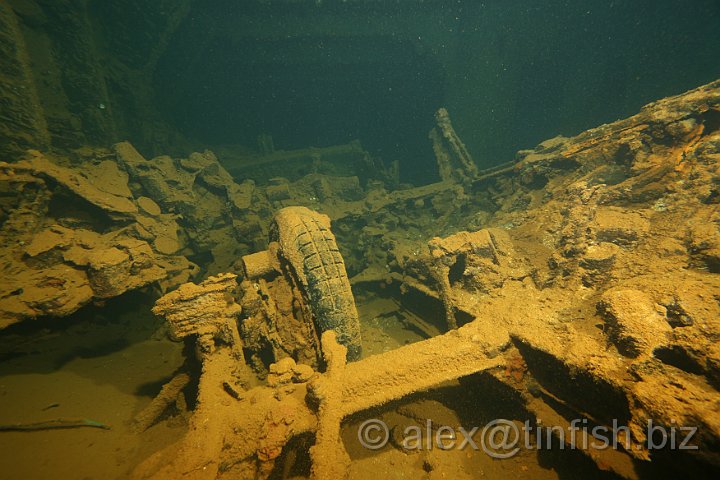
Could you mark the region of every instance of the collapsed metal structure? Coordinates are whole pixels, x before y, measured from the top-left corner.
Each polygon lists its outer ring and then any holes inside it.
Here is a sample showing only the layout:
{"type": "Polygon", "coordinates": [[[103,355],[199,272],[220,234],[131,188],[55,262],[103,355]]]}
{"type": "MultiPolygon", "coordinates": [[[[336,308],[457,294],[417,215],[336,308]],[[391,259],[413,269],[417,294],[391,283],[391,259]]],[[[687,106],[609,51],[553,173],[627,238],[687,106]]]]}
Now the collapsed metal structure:
{"type": "MultiPolygon", "coordinates": [[[[400,291],[415,290],[444,304],[448,333],[360,360],[343,324],[324,325],[321,302],[344,299],[330,289],[311,295],[305,275],[316,270],[319,264],[290,258],[313,241],[271,242],[268,251],[244,257],[245,274],[240,286],[241,309],[233,300],[234,276],[221,276],[167,295],[155,309],[173,324],[203,329],[213,319],[232,318],[198,337],[204,353],[198,405],[185,440],[148,460],[137,472],[138,477],[265,478],[276,468],[275,461],[297,436],[313,435],[311,478],[326,479],[346,478],[351,464],[340,433],[344,418],[479,372],[516,393],[518,402],[536,417],[570,431],[572,414],[604,426],[619,418],[631,434],[615,438],[622,448],[583,451],[601,468],[627,478],[636,478],[644,461],[661,458],[649,448],[644,425],[649,418],[662,425],[696,425],[700,434],[692,441],[698,450],[672,453],[683,466],[701,470],[719,462],[711,444],[720,434],[717,408],[717,316],[707,315],[719,307],[702,299],[717,292],[717,159],[720,154],[720,85],[716,84],[647,106],[638,116],[593,130],[572,139],[554,139],[527,153],[516,165],[489,176],[467,170],[462,159],[451,169],[451,155],[461,153],[450,134],[433,133],[438,153],[442,137],[450,142],[451,150],[437,155],[445,172],[441,184],[392,194],[399,203],[437,196],[448,190],[472,191],[472,185],[508,181],[520,186],[529,203],[496,216],[510,224],[431,239],[425,252],[394,256],[383,271],[371,265],[354,277],[353,283],[383,282],[400,284],[400,291]],[[258,341],[274,344],[268,370],[232,352],[260,350],[258,341]],[[663,278],[671,263],[657,256],[686,256],[692,268],[663,278]],[[296,325],[288,329],[279,325],[290,317],[314,332],[293,345],[286,331],[304,331],[296,325]],[[678,230],[674,223],[684,217],[687,228],[678,230]],[[255,336],[247,325],[264,330],[255,336]]],[[[277,214],[281,224],[298,214],[306,219],[318,215],[305,209],[288,208],[277,214]]],[[[455,208],[462,208],[462,197],[457,196],[455,208]]],[[[337,255],[331,262],[339,266],[343,260],[337,255]]]]}
{"type": "Polygon", "coordinates": [[[464,377],[505,390],[528,415],[569,430],[574,417],[607,427],[617,419],[631,432],[618,440],[622,448],[584,451],[597,467],[633,479],[649,462],[701,472],[718,467],[720,357],[719,234],[720,82],[648,105],[638,115],[567,138],[557,137],[519,154],[518,162],[478,173],[443,110],[431,135],[442,181],[415,188],[398,188],[395,172],[354,153],[366,176],[329,176],[320,154],[306,175],[296,179],[271,178],[265,186],[243,178],[237,183],[210,152],[146,160],[128,143],[88,153],[80,171],[71,159],[51,159],[35,151],[19,162],[0,165],[4,190],[2,237],[9,247],[3,251],[3,274],[10,280],[0,299],[3,326],[44,315],[66,315],[87,304],[150,285],[169,292],[155,306],[175,337],[193,343],[203,368],[199,380],[181,372],[136,420],[138,432],[152,426],[190,383],[197,383],[197,396],[185,439],[147,459],[134,473],[137,478],[265,478],[289,464],[290,453],[309,445],[314,478],[342,478],[353,468],[340,434],[348,418],[464,377]],[[419,295],[442,308],[444,334],[363,359],[361,335],[350,285],[356,289],[383,288],[401,297],[419,295]],[[647,420],[657,424],[697,426],[696,450],[659,452],[648,449],[647,420]],[[73,208],[55,208],[60,200],[73,208]]]}

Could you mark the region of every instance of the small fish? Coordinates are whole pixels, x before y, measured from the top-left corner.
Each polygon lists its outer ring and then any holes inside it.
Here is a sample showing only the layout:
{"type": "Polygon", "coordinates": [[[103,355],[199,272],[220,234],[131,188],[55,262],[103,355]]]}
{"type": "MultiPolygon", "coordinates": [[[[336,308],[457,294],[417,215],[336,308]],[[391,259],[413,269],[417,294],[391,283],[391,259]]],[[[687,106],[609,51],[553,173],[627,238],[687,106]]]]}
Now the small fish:
{"type": "Polygon", "coordinates": [[[61,405],[58,403],[52,403],[46,406],[47,407],[42,408],[42,411],[45,411],[50,410],[50,409],[59,407],[61,405]]]}

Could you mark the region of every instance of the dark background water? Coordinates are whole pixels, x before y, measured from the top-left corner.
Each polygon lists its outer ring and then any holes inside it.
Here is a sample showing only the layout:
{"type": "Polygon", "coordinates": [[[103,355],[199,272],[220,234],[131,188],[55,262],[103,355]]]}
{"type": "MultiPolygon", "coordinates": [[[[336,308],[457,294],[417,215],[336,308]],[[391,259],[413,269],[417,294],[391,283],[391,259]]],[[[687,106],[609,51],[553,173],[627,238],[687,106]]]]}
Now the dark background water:
{"type": "MultiPolygon", "coordinates": [[[[516,151],[558,134],[571,135],[593,126],[633,114],[644,103],[697,86],[720,76],[720,1],[551,1],[537,2],[519,1],[485,2],[467,0],[448,2],[386,2],[383,8],[373,2],[278,8],[272,5],[239,11],[236,2],[214,2],[206,11],[200,32],[212,25],[219,32],[206,46],[191,72],[179,68],[190,46],[167,51],[154,79],[165,114],[185,132],[207,143],[253,142],[258,133],[269,132],[280,149],[341,143],[358,137],[369,150],[387,159],[400,158],[406,177],[422,183],[426,171],[432,171],[432,155],[426,138],[436,108],[447,105],[461,135],[482,167],[512,159],[516,151]],[[242,28],[257,29],[252,35],[243,35],[242,28]]],[[[186,43],[202,33],[189,27],[186,43]]]]}
{"type": "Polygon", "coordinates": [[[456,129],[481,168],[512,160],[516,152],[558,134],[569,135],[632,114],[652,100],[685,91],[720,77],[720,4],[717,0],[499,1],[461,0],[183,0],[88,0],[9,0],[19,18],[38,86],[39,101],[45,110],[52,146],[104,145],[128,138],[146,155],[166,153],[184,155],[190,150],[235,144],[255,149],[258,135],[271,134],[278,149],[289,149],[337,144],[359,139],[371,153],[387,161],[400,160],[403,178],[419,184],[435,179],[436,169],[427,135],[437,107],[447,107],[456,129]]]}

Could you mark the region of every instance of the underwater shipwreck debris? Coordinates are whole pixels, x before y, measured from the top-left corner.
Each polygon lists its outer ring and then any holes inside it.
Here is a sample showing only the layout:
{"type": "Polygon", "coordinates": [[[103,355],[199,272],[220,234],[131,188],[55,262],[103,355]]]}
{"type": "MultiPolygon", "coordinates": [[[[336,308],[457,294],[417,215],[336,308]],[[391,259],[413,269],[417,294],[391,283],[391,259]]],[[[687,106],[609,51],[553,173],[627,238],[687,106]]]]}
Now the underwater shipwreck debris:
{"type": "Polygon", "coordinates": [[[236,286],[236,275],[228,273],[209,278],[198,285],[191,283],[183,284],[176,290],[164,296],[156,302],[152,312],[165,318],[170,326],[171,335],[176,339],[180,339],[193,335],[201,337],[208,336],[225,335],[225,341],[236,343],[241,347],[241,343],[234,341],[236,334],[225,334],[235,327],[234,321],[240,312],[240,308],[233,300],[232,293],[236,286]]]}
{"type": "MultiPolygon", "coordinates": [[[[274,461],[293,436],[308,432],[318,432],[318,442],[312,455],[318,460],[313,471],[316,478],[335,478],[347,469],[347,457],[338,438],[341,420],[350,414],[370,408],[463,376],[500,365],[503,359],[497,356],[500,346],[489,348],[486,342],[489,337],[477,332],[478,322],[449,334],[346,364],[346,348],[338,343],[332,330],[323,334],[323,355],[327,367],[326,372],[289,381],[275,380],[267,385],[258,385],[237,397],[230,395],[218,384],[220,379],[231,379],[234,363],[228,363],[227,347],[217,344],[215,350],[204,356],[198,407],[191,417],[190,431],[180,445],[167,450],[164,463],[154,467],[154,460],[142,465],[136,473],[137,478],[158,478],[197,470],[203,464],[203,478],[215,478],[219,471],[232,471],[244,478],[265,477],[272,471],[274,461]],[[319,406],[317,412],[303,400],[309,395],[319,406]],[[221,442],[234,445],[229,449],[218,449],[221,442]],[[222,398],[233,398],[231,402],[217,401],[222,398]],[[197,438],[203,438],[199,448],[197,438]],[[337,453],[329,456],[329,450],[337,453]]],[[[284,375],[285,369],[278,366],[288,358],[269,366],[273,375],[284,375]]]]}
{"type": "MultiPolygon", "coordinates": [[[[720,465],[720,458],[712,446],[720,436],[718,401],[718,350],[712,341],[720,332],[718,304],[706,301],[720,290],[720,281],[708,257],[697,254],[715,249],[717,221],[704,234],[698,226],[717,208],[696,192],[708,191],[716,178],[720,131],[709,127],[696,134],[708,111],[720,111],[720,81],[691,92],[651,104],[638,115],[573,137],[556,139],[524,154],[511,171],[501,170],[491,178],[498,206],[486,228],[425,239],[428,254],[395,240],[395,229],[363,228],[347,251],[383,263],[387,268],[368,266],[357,282],[398,282],[443,302],[448,319],[463,311],[465,324],[442,335],[349,363],[331,328],[321,335],[323,362],[315,364],[313,355],[306,357],[307,365],[288,358],[285,333],[266,327],[282,316],[303,315],[297,304],[277,300],[295,298],[308,264],[291,262],[278,251],[299,246],[294,237],[281,242],[276,230],[269,250],[242,257],[240,333],[245,349],[273,351],[272,364],[263,366],[261,355],[245,357],[256,378],[243,390],[225,388],[238,358],[227,354],[230,343],[218,343],[204,359],[198,407],[191,417],[188,436],[176,446],[155,455],[136,470],[137,478],[162,478],[202,470],[201,479],[231,474],[239,478],[267,478],[297,435],[314,434],[315,443],[310,452],[312,478],[346,478],[353,466],[341,436],[344,418],[479,371],[513,393],[521,409],[568,432],[572,426],[568,418],[585,419],[599,425],[612,425],[613,420],[628,428],[617,450],[583,451],[599,468],[633,480],[644,467],[637,462],[663,462],[663,457],[648,447],[647,423],[698,427],[697,450],[671,453],[684,467],[698,471],[720,465]],[[373,237],[387,240],[385,256],[375,257],[373,237]],[[660,199],[671,208],[654,209],[660,199]],[[310,374],[309,365],[326,365],[310,374]],[[647,171],[660,172],[647,182],[647,171]],[[276,278],[290,279],[282,288],[276,278]]],[[[365,213],[368,226],[376,214],[388,222],[398,205],[432,202],[446,191],[436,185],[380,196],[365,213]]],[[[336,233],[346,228],[350,207],[332,220],[336,233]]],[[[423,221],[406,210],[405,225],[423,221]]],[[[473,204],[470,196],[460,206],[473,204]]]]}
{"type": "Polygon", "coordinates": [[[429,137],[432,142],[441,180],[446,181],[452,180],[465,181],[472,179],[478,175],[478,170],[476,164],[464,144],[456,133],[452,125],[449,114],[445,108],[440,108],[435,114],[436,127],[430,131],[429,137]]]}
{"type": "MultiPolygon", "coordinates": [[[[166,319],[172,337],[178,340],[192,336],[196,338],[198,356],[203,361],[220,347],[228,354],[227,362],[231,362],[232,378],[225,379],[229,386],[243,392],[251,382],[253,375],[245,361],[244,344],[238,331],[237,319],[242,308],[234,301],[233,293],[237,286],[235,274],[223,274],[215,277],[210,277],[198,285],[191,283],[183,284],[176,290],[160,298],[153,309],[153,313],[166,319]]],[[[135,422],[138,428],[148,428],[171,402],[175,400],[187,383],[183,374],[179,374],[165,386],[149,407],[149,411],[140,413],[135,422]]]]}
{"type": "Polygon", "coordinates": [[[437,284],[439,295],[444,307],[448,326],[452,329],[457,328],[456,314],[458,309],[453,296],[460,282],[463,290],[487,293],[501,285],[507,279],[522,278],[528,274],[518,260],[513,258],[514,252],[511,239],[505,230],[493,228],[479,230],[473,233],[463,231],[444,238],[435,237],[428,242],[431,260],[429,266],[430,274],[437,284]]]}
{"type": "Polygon", "coordinates": [[[66,419],[62,418],[45,421],[32,423],[6,424],[0,424],[0,431],[25,431],[23,432],[50,430],[55,429],[61,429],[80,428],[84,427],[95,428],[106,430],[111,430],[110,426],[103,423],[88,419],[66,419]]]}
{"type": "Polygon", "coordinates": [[[260,147],[261,152],[260,156],[245,157],[236,159],[232,152],[223,152],[225,160],[233,177],[238,178],[251,178],[256,182],[263,185],[269,183],[273,178],[284,177],[291,182],[296,182],[305,176],[313,174],[327,176],[349,177],[357,175],[363,177],[364,181],[373,180],[385,181],[389,184],[397,184],[397,165],[386,167],[383,163],[372,158],[358,140],[345,144],[326,147],[315,147],[293,150],[277,150],[265,151],[265,146],[260,147]]]}
{"type": "MultiPolygon", "coordinates": [[[[617,451],[581,451],[601,469],[632,480],[648,468],[686,468],[693,472],[719,468],[720,409],[720,322],[718,260],[720,225],[717,208],[720,82],[647,105],[638,115],[593,129],[572,138],[557,137],[521,153],[515,165],[394,192],[376,182],[363,187],[357,176],[337,177],[313,174],[264,186],[248,181],[236,183],[209,152],[182,159],[146,160],[127,143],[97,155],[95,167],[83,170],[34,153],[24,161],[0,165],[4,190],[3,205],[4,273],[23,282],[4,289],[0,304],[12,323],[45,314],[65,315],[86,303],[159,282],[171,291],[158,301],[153,311],[165,318],[173,337],[193,345],[202,366],[194,409],[188,413],[188,432],[182,440],[146,459],[135,471],[135,478],[268,478],[294,458],[305,457],[315,478],[344,478],[354,470],[352,445],[341,443],[348,419],[381,405],[395,413],[396,403],[414,402],[430,389],[464,377],[457,388],[470,395],[473,389],[503,388],[517,410],[570,432],[572,417],[608,427],[615,421],[628,428],[617,451]],[[428,320],[448,332],[363,359],[350,274],[356,289],[374,289],[403,302],[420,298],[440,314],[428,320]],[[694,451],[661,452],[651,449],[646,428],[649,422],[698,428],[694,451]],[[55,197],[73,200],[73,209],[51,208],[55,197]],[[191,267],[190,259],[207,259],[204,271],[191,267]],[[112,183],[99,170],[112,172],[112,183]]],[[[176,380],[139,422],[144,430],[176,402],[184,381],[176,380]]]]}
{"type": "Polygon", "coordinates": [[[7,247],[0,252],[2,270],[7,279],[0,290],[0,329],[27,319],[45,316],[67,316],[90,302],[116,297],[128,291],[150,286],[164,291],[176,287],[201,273],[199,267],[188,259],[211,255],[216,263],[229,267],[243,252],[242,245],[229,247],[228,240],[240,237],[251,244],[263,234],[263,227],[256,223],[256,213],[249,211],[255,185],[250,181],[236,184],[211,153],[196,153],[179,160],[163,157],[148,162],[127,141],[114,145],[114,152],[98,148],[81,168],[62,159],[31,150],[19,161],[12,163],[0,162],[0,182],[4,196],[3,211],[8,213],[0,228],[0,236],[7,247]]]}
{"type": "Polygon", "coordinates": [[[8,248],[2,249],[2,271],[6,278],[0,298],[0,327],[44,315],[65,316],[94,300],[102,300],[158,282],[167,286],[187,280],[195,267],[185,258],[158,247],[158,241],[165,235],[176,235],[177,227],[171,219],[151,219],[140,214],[127,184],[128,180],[112,161],[101,161],[96,168],[89,168],[82,172],[52,162],[41,153],[30,151],[26,159],[12,164],[0,164],[0,181],[14,187],[16,203],[0,228],[0,234],[8,248]],[[65,208],[58,208],[59,202],[65,202],[65,208]]]}
{"type": "Polygon", "coordinates": [[[190,377],[185,373],[179,373],[172,378],[169,382],[164,385],[158,395],[152,400],[150,404],[134,417],[132,423],[132,430],[136,433],[141,433],[154,425],[171,405],[180,402],[182,405],[184,401],[179,399],[179,395],[182,395],[182,390],[187,386],[190,381],[190,377]]]}
{"type": "Polygon", "coordinates": [[[319,338],[324,331],[331,329],[336,331],[340,342],[348,348],[347,357],[352,360],[359,358],[361,349],[358,315],[343,260],[331,231],[329,218],[304,207],[286,207],[277,213],[270,228],[270,244],[267,250],[244,256],[242,260],[245,278],[241,285],[243,313],[241,317],[242,331],[246,339],[246,347],[258,353],[269,344],[276,361],[288,355],[314,365],[320,359],[319,338]]]}
{"type": "MultiPolygon", "coordinates": [[[[320,206],[336,222],[367,218],[367,234],[397,229],[399,216],[414,216],[413,227],[426,232],[441,223],[445,229],[462,217],[459,207],[471,201],[462,186],[451,181],[394,192],[385,189],[397,183],[397,178],[383,169],[358,145],[352,144],[349,151],[358,153],[358,175],[363,175],[368,187],[364,190],[358,176],[342,177],[311,173],[293,182],[286,180],[280,185],[259,186],[247,178],[237,184],[211,152],[193,153],[187,158],[158,157],[146,160],[128,141],[115,144],[112,150],[100,149],[84,151],[81,170],[76,163],[32,150],[21,161],[3,165],[0,180],[6,190],[5,209],[10,212],[0,231],[5,243],[3,269],[8,278],[0,297],[0,327],[41,316],[67,316],[87,304],[113,298],[131,290],[147,287],[167,291],[195,277],[231,270],[242,256],[263,248],[273,219],[268,213],[288,205],[320,206]],[[434,218],[425,214],[426,205],[431,205],[434,218]],[[192,260],[205,259],[201,268],[192,260]],[[282,186],[281,198],[274,190],[282,186]]],[[[370,255],[356,251],[364,268],[386,264],[386,251],[370,255]],[[376,265],[366,263],[376,257],[376,265]]]]}
{"type": "Polygon", "coordinates": [[[277,212],[270,234],[271,244],[276,242],[278,259],[282,270],[290,267],[292,276],[303,296],[304,302],[312,312],[312,317],[317,325],[317,336],[328,330],[334,330],[339,342],[346,347],[348,360],[357,360],[361,355],[361,342],[357,311],[347,275],[344,262],[330,228],[330,218],[303,207],[288,207],[277,212]],[[287,261],[287,266],[281,264],[287,261]]]}
{"type": "Polygon", "coordinates": [[[720,478],[720,80],[643,106],[639,103],[720,76],[720,0],[682,2],[488,2],[468,0],[283,0],[205,1],[0,0],[0,372],[0,477],[220,480],[574,479],[720,478]]]}

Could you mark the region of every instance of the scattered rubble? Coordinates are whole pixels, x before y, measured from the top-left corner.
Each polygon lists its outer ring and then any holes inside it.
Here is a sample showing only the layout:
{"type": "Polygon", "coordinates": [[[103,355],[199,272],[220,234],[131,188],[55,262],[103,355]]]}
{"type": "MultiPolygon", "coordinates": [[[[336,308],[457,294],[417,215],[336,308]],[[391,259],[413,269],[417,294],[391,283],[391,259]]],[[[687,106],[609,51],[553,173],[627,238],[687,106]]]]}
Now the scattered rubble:
{"type": "MultiPolygon", "coordinates": [[[[720,149],[720,81],[650,104],[637,115],[568,138],[557,137],[519,154],[516,163],[478,173],[443,110],[432,135],[442,181],[414,188],[395,188],[387,173],[373,177],[358,171],[332,176],[310,169],[305,174],[236,183],[211,152],[191,154],[187,159],[160,157],[147,161],[127,142],[94,154],[92,167],[74,168],[72,163],[33,152],[20,162],[1,164],[3,272],[10,280],[0,296],[3,326],[40,315],[66,315],[86,304],[154,284],[167,293],[153,310],[166,318],[175,337],[194,344],[203,368],[186,439],[146,460],[135,472],[136,478],[266,478],[298,457],[287,453],[310,441],[313,478],[343,478],[349,470],[353,447],[341,441],[347,418],[380,406],[406,414],[428,389],[463,378],[460,389],[472,382],[507,391],[524,415],[570,429],[572,417],[607,427],[618,421],[628,429],[617,450],[583,451],[598,468],[632,480],[649,467],[701,472],[720,468],[720,457],[715,446],[720,438],[720,301],[720,220],[717,210],[720,149]],[[380,354],[363,357],[355,327],[338,324],[337,310],[354,323],[351,284],[355,290],[383,288],[400,299],[419,296],[445,313],[443,334],[380,354]],[[648,447],[647,424],[699,427],[694,450],[660,452],[648,447]],[[316,276],[317,257],[332,268],[334,284],[316,276]],[[322,245],[313,257],[307,246],[322,245]]],[[[265,170],[275,168],[269,151],[265,170]]]]}
{"type": "MultiPolygon", "coordinates": [[[[235,426],[237,447],[199,458],[190,455],[198,430],[192,428],[177,457],[177,446],[142,466],[140,477],[186,472],[207,465],[207,479],[229,471],[241,478],[267,475],[293,435],[316,431],[311,454],[313,478],[343,478],[351,462],[340,438],[343,417],[480,370],[516,393],[520,405],[531,414],[569,430],[569,418],[586,418],[599,425],[626,424],[630,434],[620,437],[621,450],[584,451],[601,468],[627,478],[639,478],[639,461],[663,462],[665,455],[648,449],[647,424],[696,426],[704,432],[693,440],[698,449],[672,453],[685,468],[719,468],[720,460],[712,446],[720,434],[718,403],[718,351],[713,342],[720,332],[718,294],[720,287],[712,254],[718,224],[699,221],[716,215],[716,203],[696,194],[718,181],[717,162],[706,157],[717,155],[720,133],[716,120],[720,107],[720,82],[650,105],[635,117],[591,130],[574,138],[557,138],[523,154],[512,170],[500,169],[494,174],[468,172],[461,185],[446,178],[438,184],[397,192],[368,191],[364,208],[343,200],[317,206],[328,211],[357,288],[370,284],[399,285],[399,293],[415,291],[445,305],[447,334],[346,364],[344,350],[329,333],[322,336],[326,367],[313,375],[308,387],[309,405],[296,399],[306,397],[305,389],[294,386],[294,362],[286,359],[269,366],[268,383],[247,392],[215,415],[237,419],[231,410],[281,412],[287,420],[281,430],[259,421],[272,413],[252,414],[235,426]],[[475,211],[486,207],[485,229],[455,233],[473,223],[456,212],[475,211]],[[274,439],[271,451],[244,443],[259,429],[274,439]],[[429,238],[424,218],[435,222],[428,232],[456,228],[443,237],[429,238]],[[444,193],[454,191],[452,206],[442,202],[444,193]],[[162,470],[150,467],[165,455],[162,470]],[[260,397],[275,399],[264,405],[260,397]]],[[[257,256],[247,264],[254,277],[268,270],[268,262],[257,256]]],[[[227,426],[212,434],[227,439],[227,426]]],[[[282,290],[267,290],[271,296],[282,297],[282,290]]]]}
{"type": "Polygon", "coordinates": [[[667,334],[673,330],[665,318],[666,310],[662,307],[656,306],[646,294],[636,290],[610,290],[604,294],[598,306],[609,326],[608,333],[620,352],[632,357],[636,357],[641,354],[650,355],[657,348],[667,343],[667,334]]]}
{"type": "Polygon", "coordinates": [[[8,186],[3,211],[4,220],[0,232],[7,247],[2,252],[2,269],[6,280],[0,300],[0,328],[28,318],[68,315],[89,302],[115,297],[127,291],[151,285],[169,288],[188,280],[198,268],[185,257],[176,255],[166,239],[176,238],[178,227],[172,218],[153,219],[142,215],[128,187],[128,177],[122,174],[114,162],[102,160],[93,168],[80,171],[55,164],[39,152],[30,151],[27,158],[12,164],[0,163],[1,182],[8,186]]]}

